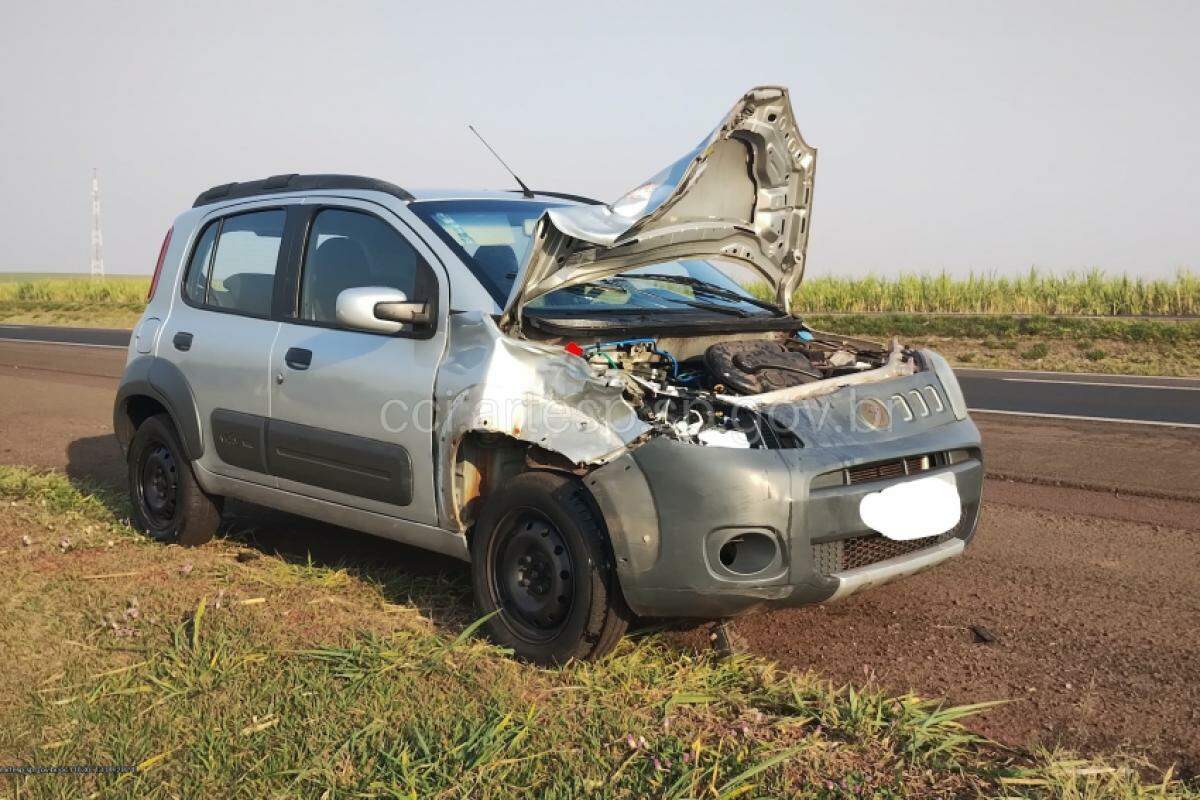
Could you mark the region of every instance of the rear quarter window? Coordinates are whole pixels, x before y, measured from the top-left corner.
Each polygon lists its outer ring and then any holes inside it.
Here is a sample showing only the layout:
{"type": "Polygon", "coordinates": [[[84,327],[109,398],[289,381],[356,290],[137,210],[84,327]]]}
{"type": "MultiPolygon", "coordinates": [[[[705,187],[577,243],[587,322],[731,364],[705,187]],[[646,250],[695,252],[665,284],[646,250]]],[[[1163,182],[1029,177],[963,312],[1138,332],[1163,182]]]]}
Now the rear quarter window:
{"type": "Polygon", "coordinates": [[[194,304],[203,305],[206,301],[206,295],[209,271],[213,249],[219,226],[219,221],[211,223],[205,228],[194,249],[187,270],[184,286],[184,296],[194,304]]]}

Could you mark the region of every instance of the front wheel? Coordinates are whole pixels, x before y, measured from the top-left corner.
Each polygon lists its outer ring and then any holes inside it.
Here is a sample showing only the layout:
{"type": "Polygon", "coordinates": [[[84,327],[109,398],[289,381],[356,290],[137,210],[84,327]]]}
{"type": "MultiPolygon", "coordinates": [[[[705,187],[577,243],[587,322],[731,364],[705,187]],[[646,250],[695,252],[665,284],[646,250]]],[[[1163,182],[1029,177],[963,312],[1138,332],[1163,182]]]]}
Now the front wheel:
{"type": "Polygon", "coordinates": [[[573,659],[593,660],[609,652],[625,634],[631,615],[620,592],[602,522],[579,481],[550,471],[519,474],[485,501],[471,545],[473,587],[477,605],[482,614],[493,614],[486,627],[493,641],[512,649],[518,657],[540,664],[561,664],[573,659]]]}
{"type": "Polygon", "coordinates": [[[128,451],[128,478],[134,525],[157,540],[195,546],[209,541],[217,530],[220,520],[220,500],[206,494],[198,484],[169,417],[162,413],[145,420],[135,432],[128,451]]]}

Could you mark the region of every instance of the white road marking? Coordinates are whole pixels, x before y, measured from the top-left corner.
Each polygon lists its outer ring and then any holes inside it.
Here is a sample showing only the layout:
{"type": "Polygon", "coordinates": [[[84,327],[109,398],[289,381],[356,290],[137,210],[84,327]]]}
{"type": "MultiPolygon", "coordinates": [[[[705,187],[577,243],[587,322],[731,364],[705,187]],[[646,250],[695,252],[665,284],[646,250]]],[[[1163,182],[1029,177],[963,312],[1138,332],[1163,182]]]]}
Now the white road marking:
{"type": "Polygon", "coordinates": [[[1200,391],[1200,386],[1175,386],[1158,384],[1125,383],[1072,380],[1040,379],[1032,378],[1001,378],[1002,381],[1041,384],[1059,384],[1124,388],[1139,388],[1175,391],[1200,391]]]}
{"type": "Polygon", "coordinates": [[[1200,428],[1200,423],[1175,422],[1103,417],[1076,415],[989,409],[969,408],[968,410],[973,413],[980,413],[1032,417],[1089,421],[1142,425],[1168,427],[1191,428],[1200,428]]]}
{"type": "Polygon", "coordinates": [[[1124,375],[1113,373],[1079,372],[1043,370],[1018,370],[1001,368],[965,367],[954,368],[955,374],[987,373],[1004,373],[1016,375],[1061,375],[1108,378],[1136,377],[1147,378],[1160,381],[1198,381],[1200,378],[1183,376],[1144,376],[1124,375]]]}

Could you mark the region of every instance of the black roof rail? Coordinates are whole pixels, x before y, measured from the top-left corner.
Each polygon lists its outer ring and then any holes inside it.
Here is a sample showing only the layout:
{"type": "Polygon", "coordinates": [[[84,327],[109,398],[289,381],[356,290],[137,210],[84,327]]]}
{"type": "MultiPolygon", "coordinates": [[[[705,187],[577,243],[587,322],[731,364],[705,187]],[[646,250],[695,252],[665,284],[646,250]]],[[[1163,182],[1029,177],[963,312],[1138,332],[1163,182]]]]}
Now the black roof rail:
{"type": "Polygon", "coordinates": [[[284,174],[257,180],[229,183],[213,187],[203,192],[196,199],[193,208],[220,201],[295,191],[347,189],[379,191],[406,201],[414,199],[410,193],[395,184],[377,179],[352,175],[322,174],[305,175],[299,174],[284,174]]]}
{"type": "MultiPolygon", "coordinates": [[[[533,194],[543,196],[572,201],[590,205],[604,205],[604,202],[590,197],[574,194],[552,191],[532,190],[533,194]]],[[[508,190],[513,193],[521,193],[521,190],[508,190]]]]}

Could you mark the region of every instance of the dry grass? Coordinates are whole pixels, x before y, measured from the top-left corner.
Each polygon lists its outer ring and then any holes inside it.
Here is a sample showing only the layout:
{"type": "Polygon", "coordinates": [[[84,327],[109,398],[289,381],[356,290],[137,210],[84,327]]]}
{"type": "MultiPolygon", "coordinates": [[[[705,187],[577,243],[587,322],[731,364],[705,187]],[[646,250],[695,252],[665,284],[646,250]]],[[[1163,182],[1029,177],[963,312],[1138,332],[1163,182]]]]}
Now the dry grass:
{"type": "Polygon", "coordinates": [[[865,687],[834,687],[813,674],[792,674],[754,657],[722,660],[672,649],[654,637],[630,640],[604,662],[545,671],[520,664],[475,637],[461,616],[431,620],[428,609],[458,602],[456,582],[414,578],[398,568],[367,573],[351,564],[323,565],[265,554],[239,560],[245,548],[228,537],[196,550],[150,543],[123,525],[119,498],[81,492],[61,476],[0,466],[0,579],[6,588],[0,607],[0,765],[126,764],[137,771],[112,775],[31,775],[6,778],[0,797],[132,797],[231,796],[230,786],[253,797],[696,797],[899,797],[966,796],[1182,798],[1187,787],[1169,777],[1149,785],[1129,766],[1070,761],[1067,755],[1024,756],[999,749],[969,732],[961,722],[986,706],[953,707],[865,687]]]}
{"type": "Polygon", "coordinates": [[[9,281],[0,282],[0,303],[53,304],[90,304],[112,306],[144,306],[149,286],[149,277],[131,277],[81,278],[39,278],[31,280],[9,281]]]}
{"type": "MultiPolygon", "coordinates": [[[[905,274],[891,278],[868,276],[863,278],[809,277],[795,296],[794,306],[800,313],[914,313],[1179,316],[1200,315],[1200,277],[1183,269],[1170,279],[1151,280],[1125,275],[1110,275],[1097,270],[1056,275],[1031,269],[1027,274],[1012,277],[974,273],[965,278],[953,278],[946,274],[905,274]]],[[[6,280],[0,272],[0,321],[28,323],[132,327],[141,311],[149,283],[149,277],[116,276],[98,280],[20,273],[10,274],[6,280]]]]}
{"type": "Polygon", "coordinates": [[[954,278],[946,274],[905,274],[892,278],[869,276],[863,278],[809,277],[794,297],[794,307],[802,313],[942,313],[1066,315],[1152,315],[1171,316],[1200,315],[1200,276],[1181,269],[1174,278],[1153,280],[1125,275],[1110,275],[1097,270],[1056,274],[1031,269],[1027,274],[1013,277],[974,273],[965,278],[954,278]]]}
{"type": "Polygon", "coordinates": [[[132,328],[144,308],[150,278],[137,276],[115,276],[102,279],[33,276],[29,275],[16,280],[0,280],[0,321],[17,324],[30,324],[132,328]]]}
{"type": "Polygon", "coordinates": [[[808,316],[805,321],[814,328],[883,340],[897,334],[906,344],[930,347],[944,354],[955,366],[1143,375],[1200,376],[1200,321],[1186,321],[992,316],[986,317],[920,316],[897,314],[877,316],[808,316]]]}

